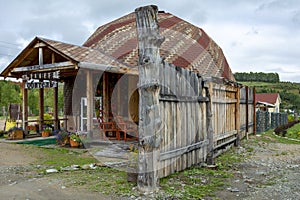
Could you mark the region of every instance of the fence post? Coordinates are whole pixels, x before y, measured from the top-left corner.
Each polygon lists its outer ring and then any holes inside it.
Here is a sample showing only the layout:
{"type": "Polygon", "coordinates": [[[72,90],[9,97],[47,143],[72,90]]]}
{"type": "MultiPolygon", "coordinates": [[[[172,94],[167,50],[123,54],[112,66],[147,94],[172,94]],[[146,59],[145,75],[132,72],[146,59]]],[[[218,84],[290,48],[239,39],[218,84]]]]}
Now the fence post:
{"type": "Polygon", "coordinates": [[[211,96],[213,92],[213,85],[211,82],[208,85],[208,89],[206,86],[205,90],[206,92],[206,96],[209,100],[210,101],[206,102],[206,114],[207,120],[206,118],[207,134],[208,143],[207,150],[207,164],[212,165],[214,164],[214,134],[212,122],[212,100],[211,96]]]}
{"type": "Polygon", "coordinates": [[[138,63],[139,67],[139,81],[138,85],[139,89],[139,139],[138,172],[138,177],[137,182],[139,191],[148,192],[157,190],[158,186],[158,170],[160,149],[159,148],[161,140],[159,133],[161,123],[159,105],[159,95],[160,91],[159,80],[159,71],[162,61],[160,57],[159,49],[164,39],[164,38],[159,35],[159,30],[157,16],[158,8],[155,6],[146,6],[135,9],[139,50],[139,59],[138,63]]]}
{"type": "Polygon", "coordinates": [[[235,128],[237,132],[237,136],[235,145],[238,146],[240,145],[241,136],[240,135],[240,88],[241,87],[237,86],[237,89],[235,97],[237,101],[236,100],[235,111],[235,128]]]}
{"type": "Polygon", "coordinates": [[[256,118],[257,120],[256,115],[256,89],[254,86],[253,91],[253,110],[254,108],[253,113],[253,134],[256,135],[256,122],[257,124],[256,118]]]}

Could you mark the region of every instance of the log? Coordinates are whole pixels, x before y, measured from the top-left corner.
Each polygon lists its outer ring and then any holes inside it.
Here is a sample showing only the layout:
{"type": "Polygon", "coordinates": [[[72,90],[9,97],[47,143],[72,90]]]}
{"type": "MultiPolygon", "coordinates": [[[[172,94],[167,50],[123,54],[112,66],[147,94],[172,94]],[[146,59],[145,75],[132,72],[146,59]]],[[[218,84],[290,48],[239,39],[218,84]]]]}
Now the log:
{"type": "Polygon", "coordinates": [[[150,6],[140,7],[135,10],[137,28],[139,53],[139,81],[138,85],[140,98],[139,99],[139,143],[138,150],[139,148],[138,165],[138,178],[137,183],[139,191],[148,192],[157,190],[159,182],[158,175],[158,165],[160,149],[159,149],[161,138],[159,131],[161,127],[160,111],[159,106],[160,83],[159,82],[159,68],[162,67],[162,60],[160,56],[159,49],[164,39],[164,38],[159,35],[159,30],[157,18],[158,8],[152,5],[150,6]]]}

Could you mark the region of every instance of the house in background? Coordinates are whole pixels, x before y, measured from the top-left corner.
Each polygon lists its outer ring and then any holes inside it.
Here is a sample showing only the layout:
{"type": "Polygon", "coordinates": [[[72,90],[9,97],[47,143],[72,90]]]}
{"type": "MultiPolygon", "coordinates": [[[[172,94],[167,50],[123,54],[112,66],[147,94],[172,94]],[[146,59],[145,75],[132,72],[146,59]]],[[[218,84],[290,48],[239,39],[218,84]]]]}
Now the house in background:
{"type": "Polygon", "coordinates": [[[256,103],[256,107],[258,111],[259,110],[271,112],[279,113],[280,109],[281,99],[279,94],[277,93],[257,93],[255,99],[256,103]]]}

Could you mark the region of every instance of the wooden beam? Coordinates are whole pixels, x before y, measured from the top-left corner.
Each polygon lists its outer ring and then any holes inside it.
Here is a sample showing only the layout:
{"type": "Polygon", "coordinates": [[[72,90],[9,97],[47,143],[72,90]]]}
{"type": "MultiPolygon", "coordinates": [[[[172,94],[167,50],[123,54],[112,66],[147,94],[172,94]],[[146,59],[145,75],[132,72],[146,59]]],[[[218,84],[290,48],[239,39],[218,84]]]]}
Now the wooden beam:
{"type": "MultiPolygon", "coordinates": [[[[72,62],[68,61],[64,62],[48,64],[42,64],[30,66],[20,67],[13,69],[12,72],[28,72],[40,70],[45,70],[43,71],[50,70],[57,70],[61,68],[65,69],[71,67],[73,67],[74,69],[75,65],[72,62]]],[[[39,61],[42,61],[41,57],[40,59],[39,57],[39,61]]]]}
{"type": "MultiPolygon", "coordinates": [[[[44,113],[44,90],[45,89],[41,88],[39,90],[39,121],[40,121],[39,125],[39,129],[41,132],[43,127],[44,113]]],[[[43,64],[43,53],[42,48],[39,48],[39,66],[42,66],[43,64]]]]}
{"type": "Polygon", "coordinates": [[[92,71],[88,70],[87,73],[86,93],[87,99],[87,127],[88,137],[91,138],[92,136],[93,125],[93,121],[94,103],[93,85],[93,75],[92,71]]]}
{"type": "Polygon", "coordinates": [[[209,82],[208,85],[209,86],[205,88],[206,93],[206,97],[210,99],[210,101],[208,102],[206,102],[206,118],[207,136],[208,143],[207,150],[207,162],[209,165],[213,165],[214,163],[214,136],[213,123],[212,118],[213,120],[212,105],[212,97],[211,97],[213,93],[213,86],[212,82],[209,82]]]}
{"type": "Polygon", "coordinates": [[[22,85],[22,111],[23,109],[22,114],[22,127],[25,132],[25,134],[27,134],[28,122],[28,89],[25,88],[25,86],[26,80],[23,80],[22,85]]]}
{"type": "Polygon", "coordinates": [[[157,18],[158,8],[155,6],[146,6],[135,9],[138,39],[139,55],[139,84],[138,82],[140,96],[139,101],[139,143],[138,150],[139,148],[138,163],[138,178],[137,183],[139,191],[150,192],[157,190],[159,182],[158,176],[158,172],[161,137],[159,130],[161,127],[161,123],[159,104],[160,83],[159,82],[159,70],[162,64],[162,60],[160,56],[159,49],[164,39],[164,38],[160,36],[157,18]]]}
{"type": "MultiPolygon", "coordinates": [[[[58,84],[56,88],[55,86],[53,89],[54,91],[53,95],[54,107],[54,114],[53,112],[54,118],[54,129],[57,130],[61,127],[59,127],[58,110],[58,84]]],[[[52,64],[56,63],[55,62],[55,54],[52,52],[51,56],[52,64]]]]}
{"type": "Polygon", "coordinates": [[[238,146],[240,145],[241,136],[240,135],[240,89],[241,88],[237,87],[237,91],[236,92],[235,97],[237,101],[235,107],[235,129],[237,132],[237,136],[235,145],[238,146]]]}
{"type": "Polygon", "coordinates": [[[41,88],[39,90],[39,122],[40,120],[39,126],[39,130],[42,131],[44,119],[44,90],[45,89],[41,88]]]}

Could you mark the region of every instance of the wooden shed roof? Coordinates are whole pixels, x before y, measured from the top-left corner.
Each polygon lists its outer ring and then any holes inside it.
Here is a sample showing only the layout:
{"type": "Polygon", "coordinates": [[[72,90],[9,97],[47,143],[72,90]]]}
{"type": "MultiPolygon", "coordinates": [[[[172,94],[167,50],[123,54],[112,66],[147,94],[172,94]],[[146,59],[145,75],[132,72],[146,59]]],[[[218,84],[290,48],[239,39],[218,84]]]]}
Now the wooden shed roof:
{"type": "Polygon", "coordinates": [[[102,51],[92,49],[87,47],[74,45],[52,40],[38,37],[35,37],[31,42],[9,65],[9,66],[0,74],[5,77],[10,77],[21,78],[23,72],[32,72],[44,70],[45,71],[62,70],[61,75],[66,75],[64,76],[73,75],[77,72],[78,67],[87,68],[103,68],[103,70],[108,69],[108,71],[113,70],[113,68],[118,68],[118,70],[124,72],[128,71],[128,67],[110,56],[108,56],[101,52],[102,51]],[[43,57],[44,68],[39,67],[38,51],[38,47],[43,47],[44,52],[43,57]],[[52,54],[54,54],[55,64],[52,64],[52,54]]]}

